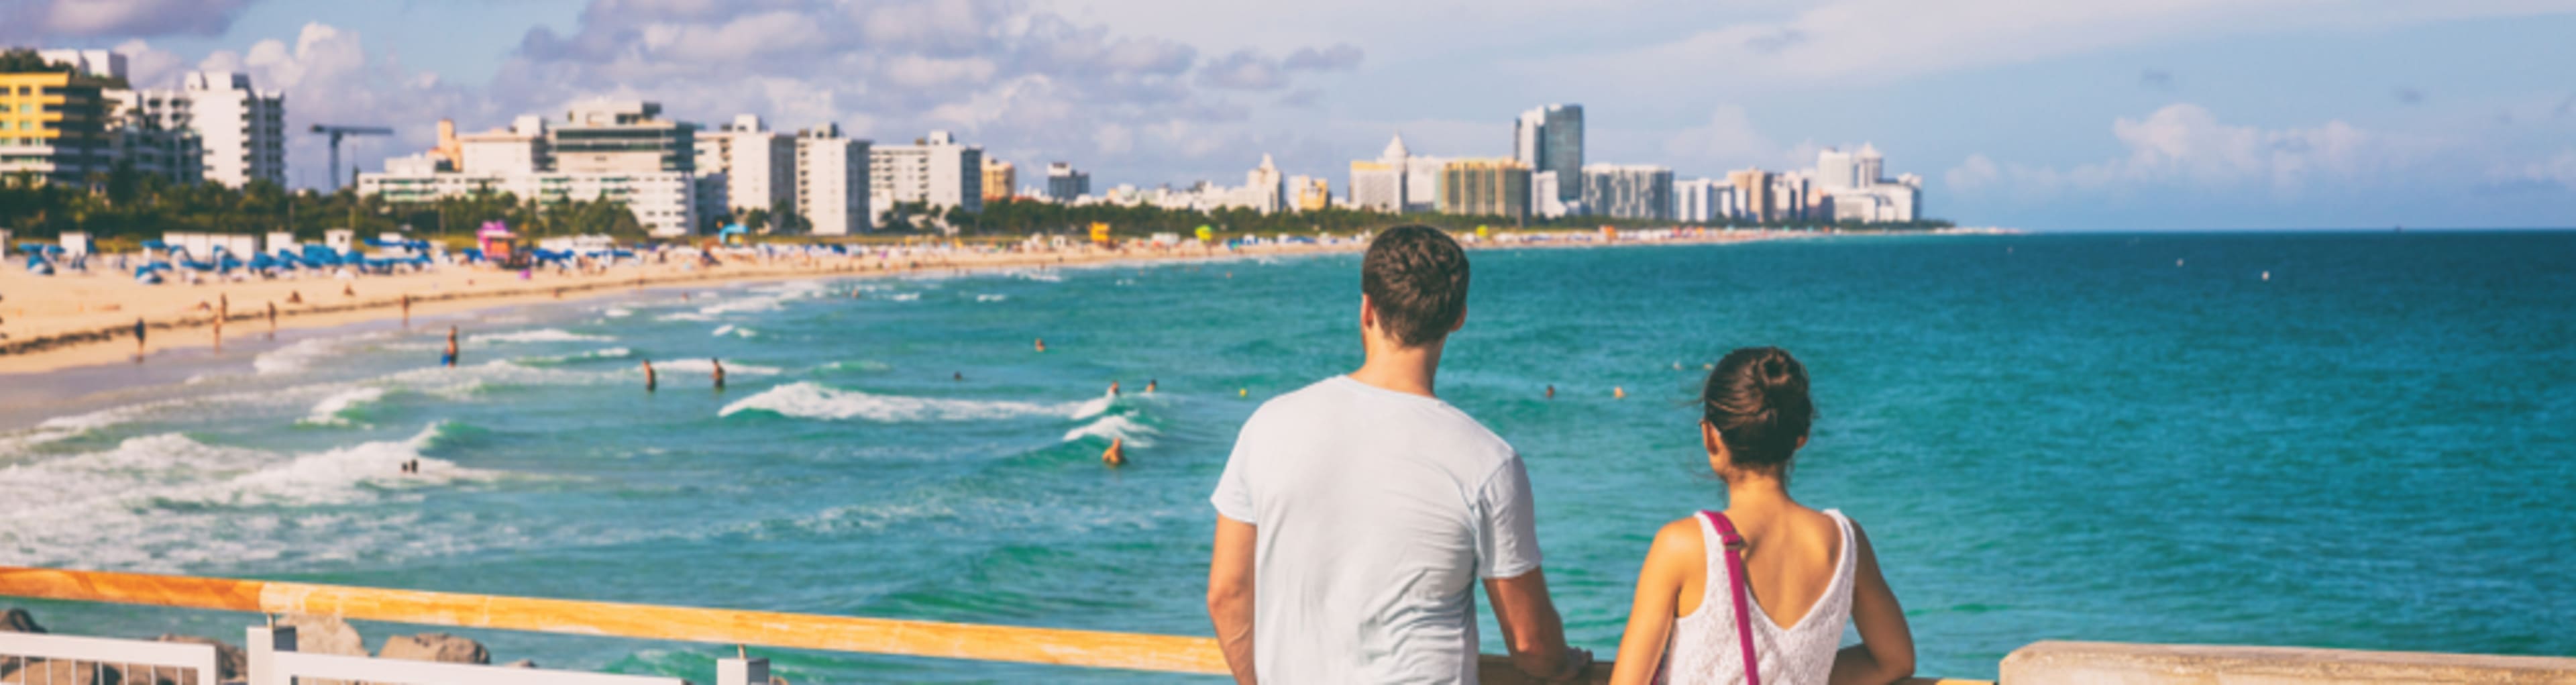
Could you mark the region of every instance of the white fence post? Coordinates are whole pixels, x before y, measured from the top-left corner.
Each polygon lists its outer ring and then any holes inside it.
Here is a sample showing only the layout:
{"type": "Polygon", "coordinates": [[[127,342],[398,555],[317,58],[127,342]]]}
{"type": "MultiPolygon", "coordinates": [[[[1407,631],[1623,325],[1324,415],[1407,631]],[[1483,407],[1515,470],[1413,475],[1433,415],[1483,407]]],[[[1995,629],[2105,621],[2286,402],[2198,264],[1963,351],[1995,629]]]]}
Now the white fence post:
{"type": "Polygon", "coordinates": [[[296,629],[291,626],[256,626],[247,629],[245,645],[247,651],[245,680],[250,685],[291,685],[292,678],[281,674],[274,666],[273,655],[278,652],[296,652],[296,629]]]}
{"type": "Polygon", "coordinates": [[[718,662],[717,675],[715,685],[768,685],[771,681],[769,673],[769,660],[765,658],[721,658],[718,662]]]}

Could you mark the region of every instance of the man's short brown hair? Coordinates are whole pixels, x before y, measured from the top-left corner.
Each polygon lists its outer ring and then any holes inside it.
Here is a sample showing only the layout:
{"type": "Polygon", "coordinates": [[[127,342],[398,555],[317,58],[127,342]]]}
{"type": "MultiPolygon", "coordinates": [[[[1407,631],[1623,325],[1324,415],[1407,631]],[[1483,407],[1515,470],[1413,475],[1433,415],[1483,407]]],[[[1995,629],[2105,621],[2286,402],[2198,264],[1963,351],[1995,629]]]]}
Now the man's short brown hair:
{"type": "Polygon", "coordinates": [[[1464,312],[1470,279],[1468,259],[1459,244],[1446,233],[1425,225],[1408,225],[1387,230],[1374,237],[1364,258],[1362,289],[1376,311],[1379,325],[1405,347],[1419,347],[1440,341],[1457,326],[1464,312]]]}

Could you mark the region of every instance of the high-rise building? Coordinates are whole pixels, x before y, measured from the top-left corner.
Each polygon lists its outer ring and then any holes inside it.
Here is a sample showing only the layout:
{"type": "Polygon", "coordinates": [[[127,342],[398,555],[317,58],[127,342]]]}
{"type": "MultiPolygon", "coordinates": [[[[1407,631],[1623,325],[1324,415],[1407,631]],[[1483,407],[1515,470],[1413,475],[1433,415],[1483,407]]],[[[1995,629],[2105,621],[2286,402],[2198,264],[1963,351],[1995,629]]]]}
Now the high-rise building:
{"type": "Polygon", "coordinates": [[[1293,205],[1296,211],[1305,212],[1321,211],[1331,206],[1331,189],[1328,179],[1301,175],[1292,177],[1289,181],[1290,192],[1294,194],[1293,205]]]}
{"type": "Polygon", "coordinates": [[[30,175],[48,184],[82,185],[112,170],[113,154],[108,133],[108,102],[102,95],[104,80],[82,73],[57,71],[0,73],[0,176],[30,175]]]}
{"type": "Polygon", "coordinates": [[[737,220],[755,208],[774,215],[782,208],[800,208],[798,147],[802,142],[788,134],[768,129],[760,116],[741,113],[729,123],[694,135],[694,169],[707,196],[737,220]]]}
{"type": "Polygon", "coordinates": [[[1675,180],[1673,193],[1674,203],[1673,220],[1685,223],[1724,223],[1734,215],[1730,210],[1733,188],[1727,180],[1702,179],[1675,180]]]}
{"type": "Polygon", "coordinates": [[[1076,170],[1067,162],[1054,162],[1049,165],[1047,172],[1047,195],[1049,199],[1062,203],[1069,203],[1091,193],[1088,173],[1076,170]]]}
{"type": "Polygon", "coordinates": [[[1672,208],[1673,175],[1669,168],[1649,165],[1592,164],[1583,167],[1583,203],[1590,214],[1628,219],[1669,220],[1672,208]]]}
{"type": "Polygon", "coordinates": [[[548,130],[548,143],[556,171],[638,173],[664,172],[695,173],[695,125],[660,118],[661,106],[656,102],[600,99],[578,103],[569,111],[564,123],[548,130]]]}
{"type": "Polygon", "coordinates": [[[1354,161],[1351,165],[1351,203],[1357,208],[1391,212],[1428,212],[1437,209],[1442,166],[1447,160],[1437,157],[1413,155],[1398,133],[1375,161],[1354,161]]]}
{"type": "Polygon", "coordinates": [[[982,164],[982,199],[987,202],[1011,197],[1016,184],[1015,166],[1011,163],[987,157],[982,164]]]}
{"type": "Polygon", "coordinates": [[[435,153],[388,159],[385,172],[359,174],[358,192],[396,203],[422,202],[483,192],[508,193],[543,206],[572,201],[613,201],[623,203],[647,232],[666,237],[691,234],[699,216],[715,210],[701,203],[701,188],[694,175],[694,126],[656,119],[660,105],[648,102],[593,102],[573,108],[560,127],[549,127],[543,117],[519,116],[510,128],[455,137],[456,166],[446,169],[446,156],[435,153]]]}
{"type": "MultiPolygon", "coordinates": [[[[1578,104],[1553,104],[1525,112],[1515,120],[1514,158],[1528,165],[1533,173],[1556,172],[1560,180],[1578,178],[1584,167],[1584,119],[1582,106],[1578,104]]],[[[1561,184],[1557,200],[1573,201],[1581,198],[1580,184],[1561,184]]]]}
{"type": "Polygon", "coordinates": [[[1852,154],[1830,147],[1819,151],[1816,172],[1816,179],[1819,186],[1827,189],[1860,188],[1867,185],[1858,172],[1858,168],[1852,154]]]}
{"type": "Polygon", "coordinates": [[[872,185],[870,208],[875,215],[874,223],[882,224],[884,216],[898,203],[923,203],[932,211],[959,206],[972,213],[982,210],[982,148],[957,143],[948,131],[932,131],[928,136],[909,145],[883,145],[871,147],[868,179],[872,185]]]}
{"type": "Polygon", "coordinates": [[[1728,173],[1728,180],[1734,191],[1734,202],[1740,211],[1732,217],[1757,223],[1765,223],[1778,220],[1774,213],[1773,173],[1756,168],[1749,168],[1728,173]]]}
{"type": "Polygon", "coordinates": [[[1528,219],[1531,204],[1530,167],[1514,158],[1452,160],[1443,165],[1438,211],[1447,214],[1478,216],[1498,216],[1517,223],[1528,219]]]}
{"type": "Polygon", "coordinates": [[[188,100],[189,118],[203,148],[204,180],[237,188],[257,179],[282,184],[286,183],[285,163],[284,96],[276,92],[254,90],[248,75],[240,72],[202,71],[186,74],[179,94],[188,100]]]}
{"type": "MultiPolygon", "coordinates": [[[[129,168],[137,173],[161,178],[171,183],[184,185],[202,182],[204,170],[202,143],[197,133],[186,125],[183,110],[170,105],[172,91],[143,91],[124,89],[102,90],[108,111],[106,132],[113,164],[129,168]]],[[[177,101],[183,109],[186,100],[181,99],[177,101]]]]}
{"type": "Polygon", "coordinates": [[[795,141],[794,164],[795,189],[793,193],[798,215],[808,222],[814,235],[847,235],[869,231],[872,227],[870,169],[870,141],[845,138],[835,124],[828,124],[799,133],[795,141]]]}

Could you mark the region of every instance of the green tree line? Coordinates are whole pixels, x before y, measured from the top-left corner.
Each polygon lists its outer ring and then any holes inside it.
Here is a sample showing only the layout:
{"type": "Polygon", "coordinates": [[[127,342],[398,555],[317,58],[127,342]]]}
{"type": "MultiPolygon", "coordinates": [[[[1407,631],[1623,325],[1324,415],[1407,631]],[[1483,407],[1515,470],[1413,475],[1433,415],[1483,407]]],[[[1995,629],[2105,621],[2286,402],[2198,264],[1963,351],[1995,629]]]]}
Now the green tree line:
{"type": "Polygon", "coordinates": [[[175,231],[252,235],[291,230],[300,240],[319,240],[327,229],[350,228],[365,236],[401,231],[415,238],[467,243],[485,221],[502,221],[525,236],[600,234],[626,239],[642,239],[647,233],[622,201],[607,200],[537,203],[506,193],[482,193],[421,203],[393,203],[346,188],[334,193],[292,192],[269,181],[254,181],[238,189],[215,184],[175,184],[157,176],[122,170],[93,176],[85,186],[40,183],[33,174],[18,173],[0,181],[0,226],[12,230],[18,239],[52,239],[64,231],[85,231],[109,245],[130,245],[175,231]]]}

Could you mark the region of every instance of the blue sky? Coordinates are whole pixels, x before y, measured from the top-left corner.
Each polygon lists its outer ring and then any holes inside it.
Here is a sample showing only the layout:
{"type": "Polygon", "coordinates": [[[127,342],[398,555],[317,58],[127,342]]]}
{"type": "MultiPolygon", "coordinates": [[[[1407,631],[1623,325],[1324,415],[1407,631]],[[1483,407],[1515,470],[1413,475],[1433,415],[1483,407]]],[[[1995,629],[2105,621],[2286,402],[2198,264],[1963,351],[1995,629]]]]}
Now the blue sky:
{"type": "MultiPolygon", "coordinates": [[[[1928,213],[1970,224],[2050,230],[2576,225],[2576,40],[2576,1],[2137,0],[2132,2],[1833,0],[1797,3],[1678,0],[1418,2],[1315,0],[1293,4],[1174,0],[21,0],[0,10],[0,43],[117,48],[132,55],[138,81],[167,86],[186,68],[240,68],[289,95],[290,127],[316,122],[392,124],[402,136],[352,146],[364,167],[424,147],[441,115],[472,131],[598,94],[660,100],[678,117],[711,122],[749,111],[791,130],[828,121],[885,142],[944,127],[1025,168],[1063,159],[1095,172],[1095,184],[1234,183],[1267,152],[1290,174],[1322,174],[1341,189],[1348,160],[1373,156],[1399,130],[1418,154],[1507,155],[1511,117],[1534,105],[1576,101],[1587,107],[1590,161],[1668,164],[1686,176],[1811,165],[1817,148],[1873,143],[1889,156],[1888,171],[1926,177],[1928,213]]],[[[320,142],[300,136],[289,153],[292,181],[322,183],[320,142]]]]}

